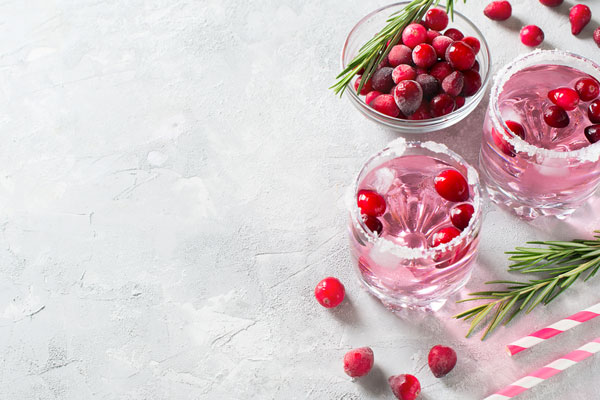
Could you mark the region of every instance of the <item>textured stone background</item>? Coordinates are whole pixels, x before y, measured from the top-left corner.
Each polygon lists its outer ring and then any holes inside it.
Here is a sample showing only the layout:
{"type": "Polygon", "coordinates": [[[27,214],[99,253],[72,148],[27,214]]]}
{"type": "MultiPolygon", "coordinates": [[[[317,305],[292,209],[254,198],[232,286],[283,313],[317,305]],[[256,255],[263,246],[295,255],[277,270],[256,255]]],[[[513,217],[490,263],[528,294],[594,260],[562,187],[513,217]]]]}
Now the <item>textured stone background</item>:
{"type": "MultiPolygon", "coordinates": [[[[539,310],[499,330],[490,340],[464,339],[466,324],[448,319],[459,308],[452,303],[436,316],[423,316],[408,322],[392,314],[361,290],[352,272],[345,237],[345,213],[341,196],[365,158],[397,136],[362,118],[345,99],[339,100],[327,89],[338,70],[339,51],[346,34],[357,20],[386,1],[280,0],[232,1],[9,0],[0,2],[0,125],[4,139],[0,151],[0,399],[392,399],[384,378],[396,373],[415,373],[424,385],[422,399],[478,399],[599,334],[600,321],[590,323],[511,361],[502,348],[513,339],[597,300],[598,282],[578,285],[548,310],[539,310]],[[353,383],[342,371],[341,358],[347,349],[364,345],[373,346],[377,367],[369,377],[353,383]],[[326,275],[338,275],[346,285],[349,299],[339,309],[328,311],[318,306],[311,295],[315,284],[326,275]],[[446,379],[436,380],[425,366],[428,348],[439,342],[454,346],[460,355],[459,367],[446,379]]],[[[486,205],[479,266],[467,289],[480,289],[485,279],[506,277],[504,251],[527,240],[586,236],[600,225],[600,200],[594,200],[566,222],[542,219],[532,224],[521,222],[490,204],[486,205]]],[[[518,30],[523,23],[539,23],[547,34],[545,47],[569,49],[599,61],[599,50],[589,37],[599,18],[578,39],[570,35],[567,15],[571,0],[557,10],[546,9],[533,0],[513,0],[515,17],[501,25],[482,18],[483,2],[471,0],[456,7],[477,22],[492,46],[495,70],[526,49],[517,41],[518,30]]],[[[597,399],[599,357],[575,368],[531,392],[531,399],[597,399]]],[[[446,143],[475,163],[486,100],[468,120],[444,132],[423,136],[446,143]]],[[[600,16],[600,3],[588,0],[593,12],[600,16]]]]}

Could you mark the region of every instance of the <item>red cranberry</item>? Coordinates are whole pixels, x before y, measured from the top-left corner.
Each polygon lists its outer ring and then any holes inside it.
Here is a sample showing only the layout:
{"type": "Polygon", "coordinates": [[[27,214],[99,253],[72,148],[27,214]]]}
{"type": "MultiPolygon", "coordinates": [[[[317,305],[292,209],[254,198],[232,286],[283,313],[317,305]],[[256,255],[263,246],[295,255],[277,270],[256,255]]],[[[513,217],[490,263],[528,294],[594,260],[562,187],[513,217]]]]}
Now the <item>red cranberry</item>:
{"type": "Polygon", "coordinates": [[[396,67],[393,71],[392,75],[393,81],[397,84],[404,80],[414,80],[417,75],[416,70],[411,66],[407,64],[401,64],[396,67]]]}
{"type": "Polygon", "coordinates": [[[546,6],[549,7],[556,7],[562,4],[564,0],[539,0],[541,4],[546,6]]]}
{"type": "Polygon", "coordinates": [[[458,97],[455,97],[455,109],[457,110],[464,106],[466,100],[465,97],[460,96],[456,96],[458,97]]]}
{"type": "Polygon", "coordinates": [[[373,99],[369,104],[372,108],[381,113],[392,117],[396,118],[400,115],[400,111],[397,106],[393,95],[387,94],[382,94],[373,99]]]}
{"type": "Polygon", "coordinates": [[[467,70],[471,68],[474,64],[475,60],[475,52],[470,46],[465,43],[459,41],[453,43],[447,48],[445,58],[450,64],[454,69],[462,71],[467,70]]]}
{"type": "Polygon", "coordinates": [[[420,67],[416,67],[417,76],[420,75],[429,73],[427,72],[429,71],[425,68],[420,67]]]}
{"type": "Polygon", "coordinates": [[[463,89],[461,94],[464,96],[471,96],[478,92],[482,85],[481,75],[475,70],[471,69],[472,70],[463,71],[464,79],[464,84],[463,89]]]}
{"type": "Polygon", "coordinates": [[[388,93],[393,88],[394,84],[393,77],[392,79],[393,68],[389,67],[385,67],[376,71],[373,75],[371,79],[372,89],[379,91],[383,93],[388,93]]]}
{"type": "Polygon", "coordinates": [[[427,38],[426,42],[429,44],[431,44],[432,43],[434,38],[442,35],[441,34],[441,33],[437,31],[429,29],[427,32],[427,38]]]}
{"type": "Polygon", "coordinates": [[[361,377],[368,374],[373,366],[374,362],[374,355],[372,350],[369,346],[360,348],[354,349],[346,353],[343,360],[345,373],[351,377],[361,377]]]}
{"type": "Polygon", "coordinates": [[[474,50],[475,54],[478,54],[480,50],[480,42],[477,38],[470,36],[464,38],[460,40],[468,45],[474,50]]]}
{"type": "Polygon", "coordinates": [[[456,202],[463,202],[469,199],[469,189],[467,181],[461,173],[453,169],[449,169],[443,171],[434,178],[434,185],[437,192],[440,196],[449,201],[456,202]]]}
{"type": "Polygon", "coordinates": [[[591,11],[589,7],[585,5],[581,4],[575,4],[571,9],[569,14],[569,18],[571,25],[571,30],[573,35],[578,35],[591,20],[591,11]]]}
{"type": "Polygon", "coordinates": [[[464,82],[464,77],[462,73],[457,70],[446,77],[442,82],[442,88],[444,92],[453,97],[458,96],[461,92],[463,88],[464,82]]]}
{"type": "Polygon", "coordinates": [[[474,207],[470,204],[466,203],[462,204],[456,206],[451,209],[450,214],[450,218],[453,225],[461,231],[465,229],[468,225],[474,212],[474,207]]]}
{"type": "Polygon", "coordinates": [[[591,102],[588,108],[588,117],[591,122],[595,124],[596,124],[600,123],[600,99],[591,102]]]}
{"type": "Polygon", "coordinates": [[[393,393],[397,399],[402,400],[415,400],[419,395],[421,391],[420,383],[417,378],[412,375],[408,374],[402,374],[389,377],[388,382],[393,393]]]}
{"type": "Polygon", "coordinates": [[[315,289],[315,296],[317,300],[323,307],[328,308],[332,308],[336,307],[343,301],[345,294],[345,289],[343,284],[337,279],[333,277],[329,277],[324,279],[318,283],[315,289]]]}
{"type": "Polygon", "coordinates": [[[457,362],[457,356],[455,351],[452,348],[444,346],[438,345],[432,348],[429,353],[428,358],[428,363],[431,370],[433,374],[436,378],[440,378],[446,376],[455,366],[457,362]]]}
{"type": "Polygon", "coordinates": [[[422,25],[413,23],[407,26],[404,30],[402,34],[402,40],[405,45],[411,48],[415,48],[419,44],[426,42],[427,36],[427,32],[426,28],[422,25]]]}
{"type": "Polygon", "coordinates": [[[386,204],[385,199],[381,195],[374,191],[370,190],[363,189],[358,192],[357,197],[357,204],[361,211],[361,213],[370,216],[378,217],[384,215],[386,208],[386,204]]]}
{"type": "Polygon", "coordinates": [[[365,102],[366,104],[370,104],[375,98],[383,94],[383,93],[376,91],[372,91],[368,93],[365,98],[365,102]]]}
{"type": "Polygon", "coordinates": [[[592,144],[597,142],[600,141],[600,125],[593,125],[586,127],[584,130],[584,134],[585,136],[588,140],[592,144]]]}
{"type": "Polygon", "coordinates": [[[543,42],[544,38],[544,34],[542,30],[538,26],[534,25],[529,25],[522,28],[520,32],[520,38],[522,43],[527,46],[532,47],[537,46],[543,42]]]}
{"type": "Polygon", "coordinates": [[[406,80],[399,83],[394,90],[394,98],[398,107],[402,113],[408,116],[415,112],[420,105],[423,99],[423,91],[419,83],[413,80],[406,80]]]}
{"type": "Polygon", "coordinates": [[[383,67],[388,67],[390,66],[387,55],[380,63],[377,68],[378,69],[385,68],[383,67]]]}
{"type": "Polygon", "coordinates": [[[428,10],[425,16],[425,23],[427,28],[438,31],[444,30],[448,25],[449,19],[448,15],[445,10],[438,8],[433,8],[428,10]]]}
{"type": "MultiPolygon", "coordinates": [[[[505,140],[505,139],[499,132],[492,128],[492,138],[497,147],[505,154],[513,158],[516,155],[513,146],[505,140]]],[[[525,132],[523,126],[515,121],[508,120],[505,122],[510,131],[507,131],[507,136],[511,137],[515,134],[525,140],[525,132]]]]}
{"type": "Polygon", "coordinates": [[[363,221],[366,226],[370,231],[380,236],[383,231],[383,225],[380,220],[376,217],[367,215],[362,213],[361,217],[363,221]]]}
{"type": "MultiPolygon", "coordinates": [[[[369,80],[363,87],[361,90],[360,95],[365,95],[371,91],[372,89],[372,80],[369,80]]],[[[354,88],[355,92],[357,91],[361,81],[362,77],[363,76],[359,76],[356,80],[354,84],[354,88]]]]}
{"type": "Polygon", "coordinates": [[[477,72],[481,71],[480,70],[480,65],[478,61],[476,60],[472,68],[471,69],[477,72]]]}
{"type": "Polygon", "coordinates": [[[580,99],[587,102],[595,99],[600,93],[600,86],[597,80],[590,78],[582,78],[576,82],[575,87],[580,99]]]}
{"type": "Polygon", "coordinates": [[[453,43],[452,39],[446,36],[439,36],[435,38],[434,38],[432,42],[432,45],[436,51],[437,56],[440,58],[444,59],[445,57],[446,51],[449,46],[453,43]]]}
{"type": "Polygon", "coordinates": [[[600,27],[599,27],[595,29],[593,34],[593,38],[598,47],[600,48],[600,27]]]}
{"type": "Polygon", "coordinates": [[[410,120],[426,120],[431,118],[432,117],[430,112],[429,105],[428,103],[424,101],[414,113],[410,115],[407,119],[410,120]]]}
{"type": "Polygon", "coordinates": [[[412,56],[413,61],[416,66],[423,68],[428,68],[432,66],[436,63],[437,59],[437,55],[435,50],[430,44],[423,43],[416,46],[413,51],[412,56]]]}
{"type": "Polygon", "coordinates": [[[423,97],[427,100],[429,100],[438,94],[440,86],[439,82],[436,78],[431,75],[427,74],[417,75],[416,79],[423,91],[423,97]]]}
{"type": "Polygon", "coordinates": [[[440,61],[433,65],[433,67],[429,70],[429,74],[436,78],[440,82],[451,73],[453,72],[453,70],[449,63],[445,61],[440,61]]]}
{"type": "Polygon", "coordinates": [[[579,102],[579,94],[575,90],[568,88],[557,88],[559,89],[550,90],[548,93],[548,97],[553,103],[567,111],[573,110],[578,106],[579,102]]]}
{"type": "Polygon", "coordinates": [[[497,21],[503,21],[509,18],[512,13],[512,9],[511,4],[507,1],[493,1],[485,7],[484,11],[484,15],[490,19],[497,21]]]}
{"type": "Polygon", "coordinates": [[[436,96],[431,100],[430,104],[430,108],[432,116],[435,117],[446,115],[454,111],[456,105],[454,99],[447,94],[443,93],[436,96]]]}
{"type": "Polygon", "coordinates": [[[456,237],[460,235],[460,231],[454,227],[446,227],[439,230],[432,235],[432,247],[436,247],[442,244],[448,243],[449,242],[456,237]]]}
{"type": "Polygon", "coordinates": [[[552,105],[547,108],[544,112],[543,117],[545,122],[550,126],[556,128],[563,128],[569,125],[570,120],[568,115],[564,109],[556,105],[552,105]]]}
{"type": "Polygon", "coordinates": [[[412,49],[407,46],[402,44],[399,44],[392,47],[388,55],[388,60],[391,67],[396,67],[402,64],[410,64],[412,61],[412,49]]]}
{"type": "Polygon", "coordinates": [[[444,33],[444,35],[450,38],[454,41],[458,41],[464,38],[464,34],[459,30],[454,28],[449,28],[451,29],[447,29],[444,33]]]}

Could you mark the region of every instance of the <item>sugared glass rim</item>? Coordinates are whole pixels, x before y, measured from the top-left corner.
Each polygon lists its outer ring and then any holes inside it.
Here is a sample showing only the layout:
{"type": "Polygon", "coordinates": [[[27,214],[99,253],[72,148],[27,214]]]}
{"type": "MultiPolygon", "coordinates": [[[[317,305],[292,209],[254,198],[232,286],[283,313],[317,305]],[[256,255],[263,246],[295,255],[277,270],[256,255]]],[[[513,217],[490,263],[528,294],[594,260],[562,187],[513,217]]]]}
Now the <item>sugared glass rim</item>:
{"type": "Polygon", "coordinates": [[[431,141],[424,142],[416,141],[408,141],[403,138],[398,138],[388,144],[385,148],[369,158],[361,168],[353,184],[348,191],[347,201],[352,221],[356,228],[361,231],[370,243],[379,246],[381,251],[389,252],[397,257],[408,260],[423,258],[432,258],[447,251],[452,250],[472,236],[479,229],[483,199],[478,172],[460,156],[443,144],[431,141]],[[389,155],[401,158],[408,148],[422,148],[438,154],[445,154],[467,170],[467,180],[474,193],[472,203],[474,211],[468,225],[459,235],[449,242],[435,247],[425,249],[421,248],[412,248],[400,245],[376,234],[369,230],[360,216],[361,214],[356,199],[361,179],[366,169],[377,159],[389,155]]]}
{"type": "Polygon", "coordinates": [[[511,77],[516,73],[527,67],[534,65],[527,65],[527,62],[539,58],[540,63],[537,65],[542,65],[545,59],[550,62],[559,58],[574,59],[587,64],[598,72],[596,79],[600,80],[600,66],[593,61],[585,57],[569,52],[557,49],[553,50],[542,50],[538,49],[520,56],[505,66],[495,75],[491,93],[489,108],[493,111],[489,113],[493,126],[501,125],[504,129],[501,133],[505,140],[513,146],[516,152],[526,153],[530,156],[542,156],[545,158],[558,159],[575,158],[581,161],[590,161],[594,162],[600,160],[600,142],[576,150],[568,151],[560,151],[547,149],[535,146],[527,142],[517,135],[511,136],[507,134],[510,130],[503,119],[499,107],[498,100],[504,86],[511,77]]]}

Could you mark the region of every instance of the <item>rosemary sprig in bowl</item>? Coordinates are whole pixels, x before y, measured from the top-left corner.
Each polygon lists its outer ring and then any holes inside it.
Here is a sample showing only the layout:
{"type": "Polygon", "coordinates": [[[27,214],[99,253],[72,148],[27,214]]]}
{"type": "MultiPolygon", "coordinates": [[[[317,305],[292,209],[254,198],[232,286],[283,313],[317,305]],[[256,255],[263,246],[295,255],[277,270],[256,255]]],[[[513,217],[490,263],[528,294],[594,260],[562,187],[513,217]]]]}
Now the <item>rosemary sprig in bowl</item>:
{"type": "Polygon", "coordinates": [[[540,304],[547,305],[566,290],[577,280],[583,277],[585,282],[594,276],[600,268],[600,231],[595,231],[594,240],[574,240],[569,242],[559,241],[536,241],[527,243],[544,246],[542,247],[517,247],[515,251],[507,252],[513,264],[509,266],[509,271],[519,272],[523,274],[541,273],[545,276],[540,279],[532,279],[526,282],[512,281],[492,281],[485,284],[503,284],[508,285],[502,290],[493,290],[470,293],[472,297],[458,302],[485,300],[484,303],[458,314],[453,318],[468,320],[472,320],[467,336],[489,316],[488,325],[482,336],[483,340],[496,328],[501,324],[506,325],[515,317],[523,312],[527,314],[540,304]]]}

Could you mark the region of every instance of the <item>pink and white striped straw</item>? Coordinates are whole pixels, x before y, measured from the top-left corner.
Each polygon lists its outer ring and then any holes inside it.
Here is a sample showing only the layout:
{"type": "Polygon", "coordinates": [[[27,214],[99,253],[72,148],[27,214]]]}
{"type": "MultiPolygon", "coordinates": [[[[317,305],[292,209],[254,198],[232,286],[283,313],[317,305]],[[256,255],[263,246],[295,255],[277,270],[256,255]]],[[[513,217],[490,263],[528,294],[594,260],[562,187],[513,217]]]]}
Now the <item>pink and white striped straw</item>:
{"type": "Polygon", "coordinates": [[[600,303],[598,303],[588,308],[559,321],[549,326],[539,330],[508,345],[507,346],[508,353],[512,356],[524,350],[534,346],[546,340],[596,317],[600,315],[600,303]]]}
{"type": "Polygon", "coordinates": [[[483,400],[502,400],[509,399],[537,385],[547,379],[572,366],[600,351],[600,337],[599,337],[562,357],[543,367],[486,398],[483,400]]]}

